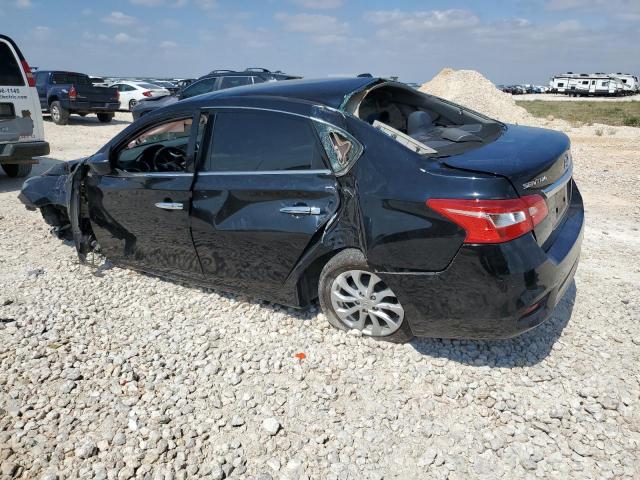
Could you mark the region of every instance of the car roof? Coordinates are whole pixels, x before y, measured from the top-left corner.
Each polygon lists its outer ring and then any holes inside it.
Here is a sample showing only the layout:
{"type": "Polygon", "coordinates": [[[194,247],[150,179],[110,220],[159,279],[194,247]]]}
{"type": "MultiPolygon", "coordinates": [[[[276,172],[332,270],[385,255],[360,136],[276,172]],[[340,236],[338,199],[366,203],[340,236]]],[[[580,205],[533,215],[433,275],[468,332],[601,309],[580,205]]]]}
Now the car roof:
{"type": "Polygon", "coordinates": [[[201,80],[210,78],[225,77],[229,76],[234,77],[257,77],[265,79],[298,79],[303,77],[292,75],[279,71],[272,72],[267,70],[248,69],[240,71],[228,70],[214,70],[199,77],[194,80],[201,80]]]}
{"type": "Polygon", "coordinates": [[[20,61],[24,61],[25,59],[16,43],[9,37],[5,35],[1,34],[0,35],[0,40],[6,41],[9,45],[10,44],[15,51],[18,57],[19,62],[20,61]]]}
{"type": "Polygon", "coordinates": [[[82,73],[73,71],[61,70],[47,70],[41,69],[43,70],[38,69],[36,73],[43,73],[64,74],[69,74],[76,75],[89,76],[86,74],[82,73]]]}
{"type": "Polygon", "coordinates": [[[125,84],[133,86],[138,86],[142,84],[150,84],[154,85],[154,83],[150,81],[144,81],[126,80],[122,80],[120,81],[114,82],[114,86],[116,84],[125,84]]]}
{"type": "Polygon", "coordinates": [[[347,96],[368,86],[384,81],[383,79],[372,77],[347,77],[345,78],[306,79],[263,83],[220,90],[187,99],[188,102],[194,102],[206,105],[213,103],[217,100],[233,97],[262,96],[270,96],[303,100],[337,109],[341,106],[347,96]]]}

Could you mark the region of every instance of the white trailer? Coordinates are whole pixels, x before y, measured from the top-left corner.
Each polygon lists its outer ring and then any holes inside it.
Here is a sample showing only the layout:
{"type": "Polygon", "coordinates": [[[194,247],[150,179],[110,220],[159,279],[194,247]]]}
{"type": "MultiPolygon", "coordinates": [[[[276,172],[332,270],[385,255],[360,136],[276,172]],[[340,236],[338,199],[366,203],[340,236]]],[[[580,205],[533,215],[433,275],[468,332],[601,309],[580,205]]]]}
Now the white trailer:
{"type": "Polygon", "coordinates": [[[640,92],[640,82],[637,76],[631,74],[618,72],[609,74],[609,76],[618,80],[622,83],[625,94],[635,94],[640,92]]]}
{"type": "Polygon", "coordinates": [[[567,72],[569,73],[554,76],[550,79],[549,86],[549,91],[553,93],[565,93],[568,83],[573,74],[572,72],[567,72]]]}
{"type": "Polygon", "coordinates": [[[625,94],[624,84],[618,79],[606,74],[597,73],[595,74],[576,74],[568,71],[568,73],[554,76],[550,81],[550,91],[558,93],[564,93],[573,96],[613,96],[625,94]]]}

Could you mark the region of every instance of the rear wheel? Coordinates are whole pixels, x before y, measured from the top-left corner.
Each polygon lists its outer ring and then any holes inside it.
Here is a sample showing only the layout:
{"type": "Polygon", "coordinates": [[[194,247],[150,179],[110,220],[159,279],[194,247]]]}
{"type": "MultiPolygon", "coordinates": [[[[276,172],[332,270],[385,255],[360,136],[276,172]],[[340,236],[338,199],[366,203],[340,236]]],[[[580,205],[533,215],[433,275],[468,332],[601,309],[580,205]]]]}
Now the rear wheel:
{"type": "Polygon", "coordinates": [[[53,101],[50,106],[50,111],[53,122],[58,125],[64,125],[68,124],[69,116],[69,111],[62,107],[59,101],[53,101]]]}
{"type": "Polygon", "coordinates": [[[339,253],[326,264],[320,276],[319,285],[319,298],[320,304],[328,320],[334,327],[344,330],[357,329],[364,335],[387,341],[398,343],[408,342],[414,337],[406,320],[404,309],[395,294],[378,275],[374,273],[366,263],[364,256],[359,250],[348,249],[339,253]]]}
{"type": "Polygon", "coordinates": [[[133,99],[129,101],[129,110],[131,111],[135,106],[138,103],[137,100],[133,99]]]}
{"type": "Polygon", "coordinates": [[[26,177],[31,173],[32,169],[32,164],[2,164],[2,167],[7,176],[14,178],[21,177],[26,177]]]}
{"type": "Polygon", "coordinates": [[[114,118],[114,114],[112,113],[99,113],[98,112],[97,117],[100,123],[110,123],[113,118],[114,118]]]}

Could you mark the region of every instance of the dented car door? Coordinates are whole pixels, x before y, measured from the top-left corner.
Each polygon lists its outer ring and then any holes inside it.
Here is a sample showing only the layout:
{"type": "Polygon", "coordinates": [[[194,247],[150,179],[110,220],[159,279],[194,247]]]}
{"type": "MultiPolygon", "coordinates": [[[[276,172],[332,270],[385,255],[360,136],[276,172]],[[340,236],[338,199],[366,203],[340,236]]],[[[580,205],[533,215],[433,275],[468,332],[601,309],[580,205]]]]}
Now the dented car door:
{"type": "Polygon", "coordinates": [[[191,202],[191,188],[194,176],[190,160],[193,156],[197,129],[191,129],[192,117],[181,117],[164,120],[128,138],[113,148],[109,156],[113,167],[109,174],[99,174],[90,169],[84,182],[88,213],[93,231],[102,252],[112,261],[155,273],[200,277],[202,273],[189,231],[189,213],[191,202]]]}
{"type": "Polygon", "coordinates": [[[194,186],[192,214],[193,239],[206,276],[224,286],[269,297],[281,297],[285,280],[315,236],[335,213],[340,203],[336,178],[325,162],[323,150],[310,119],[285,113],[255,109],[222,110],[216,111],[208,148],[203,156],[194,186]]]}

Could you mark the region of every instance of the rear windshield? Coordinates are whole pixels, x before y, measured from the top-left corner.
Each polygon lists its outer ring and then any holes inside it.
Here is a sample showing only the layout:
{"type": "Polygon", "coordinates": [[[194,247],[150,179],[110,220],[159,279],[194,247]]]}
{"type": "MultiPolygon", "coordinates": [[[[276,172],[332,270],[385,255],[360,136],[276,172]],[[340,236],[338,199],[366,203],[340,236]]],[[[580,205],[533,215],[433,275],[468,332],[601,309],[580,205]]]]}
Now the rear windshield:
{"type": "Polygon", "coordinates": [[[22,72],[15,56],[7,43],[0,41],[0,86],[24,86],[25,84],[22,72]]]}
{"type": "Polygon", "coordinates": [[[54,73],[52,77],[52,84],[60,84],[67,85],[65,84],[84,85],[89,85],[91,84],[88,76],[80,74],[72,73],[54,73]]]}

